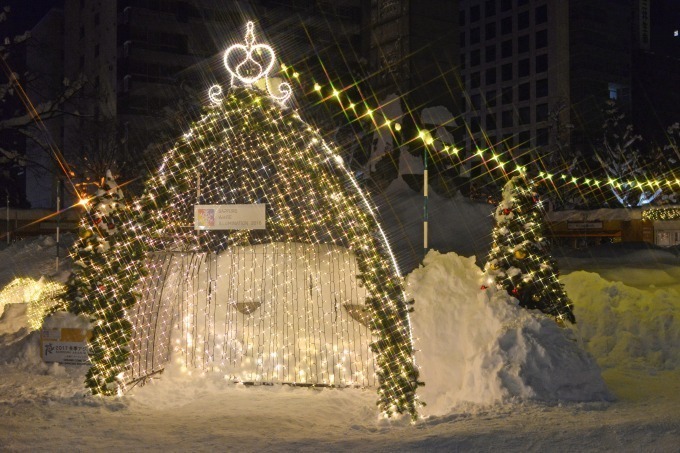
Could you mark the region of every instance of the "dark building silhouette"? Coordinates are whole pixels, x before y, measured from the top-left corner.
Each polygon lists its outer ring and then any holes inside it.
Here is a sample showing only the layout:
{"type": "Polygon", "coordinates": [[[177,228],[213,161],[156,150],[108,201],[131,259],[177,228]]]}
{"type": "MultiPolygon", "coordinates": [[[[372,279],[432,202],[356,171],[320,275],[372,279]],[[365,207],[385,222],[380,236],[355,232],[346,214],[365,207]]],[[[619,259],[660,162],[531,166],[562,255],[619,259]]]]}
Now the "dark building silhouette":
{"type": "Polygon", "coordinates": [[[633,26],[632,81],[632,119],[637,130],[646,138],[660,145],[667,144],[666,129],[673,124],[680,121],[680,52],[680,4],[673,0],[640,0],[635,2],[635,13],[633,26]]]}
{"type": "MultiPolygon", "coordinates": [[[[456,146],[469,156],[482,149],[511,154],[519,163],[536,159],[538,153],[551,154],[561,143],[588,153],[601,134],[602,108],[607,100],[615,99],[643,136],[662,142],[666,126],[678,121],[680,22],[676,0],[455,0],[343,0],[239,1],[217,0],[63,0],[63,9],[41,25],[40,42],[51,42],[57,47],[37,46],[29,65],[53,67],[51,79],[86,77],[87,82],[71,112],[78,114],[50,123],[51,137],[77,173],[115,160],[140,167],[148,145],[176,136],[206,100],[206,88],[216,82],[227,83],[221,53],[231,43],[242,40],[245,20],[254,20],[259,39],[275,44],[279,60],[295,68],[307,79],[343,87],[355,85],[371,103],[380,102],[387,94],[398,94],[411,123],[405,120],[403,136],[413,133],[422,108],[443,105],[456,116],[456,146]]],[[[302,84],[296,87],[297,101],[309,119],[337,126],[348,119],[316,102],[302,84]]],[[[17,180],[18,186],[31,185],[24,196],[39,206],[53,203],[53,197],[41,196],[55,184],[35,168],[17,180]]],[[[41,90],[48,99],[50,90],[41,90]]]]}

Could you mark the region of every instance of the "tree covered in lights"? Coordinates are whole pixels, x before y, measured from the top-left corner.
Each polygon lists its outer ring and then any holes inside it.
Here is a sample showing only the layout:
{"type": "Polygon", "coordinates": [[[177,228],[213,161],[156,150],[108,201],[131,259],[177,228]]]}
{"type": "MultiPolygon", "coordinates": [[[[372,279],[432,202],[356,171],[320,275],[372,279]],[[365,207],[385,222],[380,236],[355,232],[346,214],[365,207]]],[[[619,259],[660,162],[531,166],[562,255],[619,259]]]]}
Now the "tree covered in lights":
{"type": "Polygon", "coordinates": [[[562,285],[558,280],[558,271],[555,261],[551,256],[548,242],[544,234],[545,226],[543,220],[541,205],[535,187],[535,183],[524,176],[515,176],[503,188],[503,198],[497,207],[495,215],[496,225],[493,231],[493,243],[485,269],[485,285],[494,285],[505,290],[519,301],[519,305],[528,309],[537,309],[553,317],[560,323],[566,320],[575,323],[571,304],[562,285]]]}
{"type": "Polygon", "coordinates": [[[87,202],[85,214],[81,220],[77,240],[72,249],[73,271],[68,280],[63,298],[68,311],[87,316],[93,325],[93,335],[90,345],[90,357],[91,367],[87,374],[86,383],[93,393],[115,394],[120,387],[119,377],[124,370],[129,352],[125,347],[130,338],[131,326],[125,317],[125,310],[134,305],[138,297],[133,288],[143,272],[143,242],[136,240],[134,235],[139,233],[131,221],[130,210],[124,202],[123,193],[108,170],[94,197],[87,202]],[[130,267],[136,267],[135,272],[130,272],[130,267]]]}

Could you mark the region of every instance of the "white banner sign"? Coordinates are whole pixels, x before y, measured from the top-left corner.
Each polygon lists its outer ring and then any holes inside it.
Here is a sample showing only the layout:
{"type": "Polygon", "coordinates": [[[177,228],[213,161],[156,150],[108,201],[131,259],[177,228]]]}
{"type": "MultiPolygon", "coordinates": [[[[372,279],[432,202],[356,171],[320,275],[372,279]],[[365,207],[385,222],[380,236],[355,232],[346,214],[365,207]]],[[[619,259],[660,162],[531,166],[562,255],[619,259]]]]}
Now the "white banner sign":
{"type": "Polygon", "coordinates": [[[243,230],[266,229],[266,204],[235,204],[231,205],[194,205],[194,228],[197,230],[243,230]]]}
{"type": "Polygon", "coordinates": [[[44,328],[41,332],[41,355],[44,362],[56,362],[71,365],[85,365],[89,364],[87,339],[91,336],[91,332],[80,329],[70,328],[44,328]]]}

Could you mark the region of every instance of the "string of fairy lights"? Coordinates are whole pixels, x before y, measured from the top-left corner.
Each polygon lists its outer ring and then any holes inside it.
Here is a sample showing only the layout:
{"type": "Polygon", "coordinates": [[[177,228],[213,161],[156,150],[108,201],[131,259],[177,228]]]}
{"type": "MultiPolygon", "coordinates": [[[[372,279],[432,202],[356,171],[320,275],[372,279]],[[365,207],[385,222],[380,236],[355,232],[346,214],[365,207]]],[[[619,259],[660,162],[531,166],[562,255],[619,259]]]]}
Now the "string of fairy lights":
{"type": "MultiPolygon", "coordinates": [[[[389,129],[395,139],[402,130],[402,124],[382,113],[380,106],[372,106],[367,100],[355,101],[346,93],[351,87],[339,89],[331,84],[322,84],[316,81],[303,82],[301,74],[291,66],[281,65],[281,74],[290,80],[312,87],[304,90],[308,95],[316,94],[320,102],[335,101],[346,115],[353,121],[370,121],[377,130],[389,129]]],[[[552,184],[555,189],[572,186],[576,187],[584,193],[609,188],[620,190],[624,189],[655,190],[659,189],[680,190],[680,180],[671,170],[664,176],[657,178],[636,179],[587,176],[561,174],[539,171],[537,177],[552,184]]],[[[499,151],[500,147],[478,148],[467,157],[463,157],[465,151],[455,145],[439,142],[437,149],[441,152],[459,158],[461,164],[478,162],[476,166],[491,175],[495,172],[500,172],[507,181],[515,175],[523,175],[527,170],[526,165],[517,164],[513,159],[504,157],[509,151],[499,151]]],[[[438,140],[432,130],[418,130],[416,136],[406,140],[406,144],[417,138],[427,145],[433,145],[438,140]]]]}
{"type": "MultiPolygon", "coordinates": [[[[394,258],[390,252],[385,235],[375,219],[375,213],[334,148],[292,110],[284,110],[268,97],[253,89],[232,88],[218,104],[214,104],[166,156],[159,172],[149,182],[145,210],[151,208],[158,230],[154,239],[157,249],[193,253],[205,250],[223,251],[262,244],[296,243],[319,244],[335,244],[352,250],[355,254],[361,282],[366,293],[366,309],[371,315],[371,327],[377,338],[372,347],[379,384],[380,406],[385,415],[400,412],[415,414],[417,378],[407,306],[394,258]],[[195,203],[211,205],[267,203],[267,230],[197,231],[190,229],[195,203]]],[[[298,368],[283,376],[295,383],[310,383],[313,376],[298,368]]],[[[352,385],[353,380],[343,381],[335,375],[324,377],[336,385],[352,385]]],[[[295,311],[289,311],[282,315],[284,319],[295,318],[295,311]]],[[[274,281],[285,282],[284,276],[274,275],[274,281]]],[[[304,355],[307,348],[298,346],[298,353],[304,355]]],[[[280,285],[274,285],[272,291],[284,291],[280,285]]],[[[265,293],[263,299],[271,301],[270,293],[265,293]]],[[[229,274],[226,268],[216,278],[229,274]]],[[[274,322],[265,316],[262,323],[274,322]]]]}

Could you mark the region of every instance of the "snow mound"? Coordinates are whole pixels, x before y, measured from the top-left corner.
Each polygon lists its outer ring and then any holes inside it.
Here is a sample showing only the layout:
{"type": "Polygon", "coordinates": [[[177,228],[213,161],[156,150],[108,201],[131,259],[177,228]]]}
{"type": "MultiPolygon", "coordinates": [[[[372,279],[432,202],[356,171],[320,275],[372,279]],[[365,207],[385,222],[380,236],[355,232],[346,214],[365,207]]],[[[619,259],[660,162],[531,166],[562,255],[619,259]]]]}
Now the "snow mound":
{"type": "Polygon", "coordinates": [[[680,319],[677,315],[680,311],[680,291],[676,288],[635,288],[620,282],[610,281],[597,274],[584,271],[577,271],[561,277],[566,289],[575,306],[575,315],[579,323],[578,330],[588,351],[596,357],[600,366],[607,368],[614,367],[647,368],[672,370],[680,368],[680,319]]]}
{"type": "Polygon", "coordinates": [[[425,385],[419,392],[420,397],[427,405],[421,412],[427,415],[441,415],[449,413],[453,408],[469,403],[489,405],[509,400],[573,401],[600,401],[613,399],[601,376],[599,366],[573,339],[570,330],[561,328],[551,319],[537,312],[531,312],[518,307],[515,299],[503,292],[481,291],[479,284],[482,274],[473,257],[466,258],[453,253],[443,254],[430,250],[424,261],[424,265],[412,272],[407,278],[407,290],[415,302],[415,311],[411,317],[417,350],[416,359],[425,385]]]}
{"type": "Polygon", "coordinates": [[[4,263],[0,268],[0,289],[18,277],[27,277],[38,280],[43,276],[49,277],[51,281],[65,282],[70,272],[71,263],[68,254],[68,249],[74,241],[74,235],[68,233],[61,235],[59,246],[60,265],[58,270],[56,269],[57,243],[53,236],[42,236],[20,240],[8,246],[2,245],[0,249],[0,263],[4,263]]]}
{"type": "Polygon", "coordinates": [[[24,369],[37,368],[44,372],[45,366],[40,357],[39,332],[31,332],[29,325],[27,313],[29,304],[21,303],[16,304],[7,304],[4,311],[0,317],[0,364],[12,363],[17,365],[24,369]]]}

